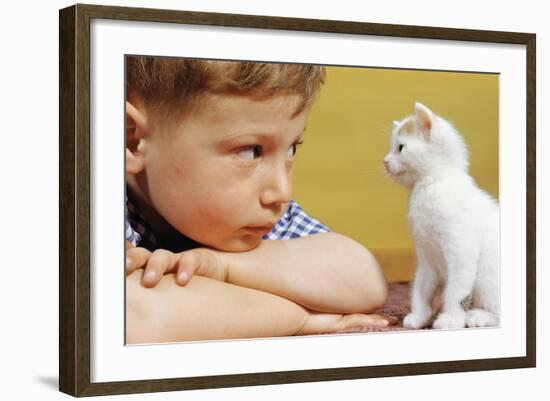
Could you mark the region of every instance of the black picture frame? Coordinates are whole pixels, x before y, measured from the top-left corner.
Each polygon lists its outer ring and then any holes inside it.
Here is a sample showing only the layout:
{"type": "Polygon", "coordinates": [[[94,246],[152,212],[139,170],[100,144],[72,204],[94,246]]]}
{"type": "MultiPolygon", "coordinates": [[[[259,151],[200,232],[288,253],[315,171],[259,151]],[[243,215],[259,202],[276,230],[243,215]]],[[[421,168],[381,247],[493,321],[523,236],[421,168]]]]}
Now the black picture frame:
{"type": "Polygon", "coordinates": [[[150,9],[77,4],[59,11],[59,71],[60,93],[59,114],[60,132],[59,205],[60,243],[59,292],[59,391],[75,396],[88,396],[244,386],[399,376],[534,367],[536,363],[536,268],[535,264],[536,244],[536,140],[535,136],[536,106],[536,34],[504,32],[323,20],[150,9]],[[524,45],[526,49],[527,93],[526,143],[527,147],[526,236],[526,356],[520,357],[407,364],[384,366],[353,367],[195,377],[96,383],[90,382],[90,209],[90,22],[93,18],[116,20],[175,23],[216,26],[333,33],[512,44],[524,45]]]}

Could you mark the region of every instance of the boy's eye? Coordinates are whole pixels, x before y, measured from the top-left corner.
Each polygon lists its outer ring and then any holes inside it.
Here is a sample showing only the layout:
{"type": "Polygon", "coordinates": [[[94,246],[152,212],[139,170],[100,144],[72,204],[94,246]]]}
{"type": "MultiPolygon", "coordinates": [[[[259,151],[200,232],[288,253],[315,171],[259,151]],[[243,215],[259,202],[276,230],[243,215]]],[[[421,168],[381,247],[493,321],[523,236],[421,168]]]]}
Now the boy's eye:
{"type": "Polygon", "coordinates": [[[302,144],[304,142],[302,141],[298,142],[297,142],[290,146],[288,150],[288,158],[291,159],[295,157],[296,155],[298,146],[302,144]]]}
{"type": "Polygon", "coordinates": [[[399,144],[398,150],[400,154],[404,146],[403,144],[399,144]]]}
{"type": "Polygon", "coordinates": [[[244,160],[253,160],[261,156],[262,154],[262,148],[259,146],[249,146],[240,149],[236,153],[238,157],[244,160]]]}
{"type": "Polygon", "coordinates": [[[288,154],[287,155],[289,159],[294,158],[294,157],[296,154],[297,149],[297,145],[295,144],[294,144],[290,146],[288,150],[288,154]]]}

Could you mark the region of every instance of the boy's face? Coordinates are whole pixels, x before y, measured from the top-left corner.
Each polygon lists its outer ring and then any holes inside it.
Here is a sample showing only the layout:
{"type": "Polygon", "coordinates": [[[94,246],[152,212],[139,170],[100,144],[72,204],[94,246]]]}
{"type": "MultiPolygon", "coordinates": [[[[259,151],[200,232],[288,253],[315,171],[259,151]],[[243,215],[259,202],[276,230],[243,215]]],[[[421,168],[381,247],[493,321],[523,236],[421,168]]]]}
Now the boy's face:
{"type": "Polygon", "coordinates": [[[201,102],[197,110],[192,112],[170,132],[151,132],[143,138],[141,143],[149,202],[174,228],[203,245],[226,251],[244,251],[256,247],[264,234],[270,231],[275,222],[282,216],[291,197],[291,175],[297,144],[302,141],[308,109],[294,116],[296,99],[281,97],[262,101],[242,96],[214,95],[208,94],[201,102]]]}

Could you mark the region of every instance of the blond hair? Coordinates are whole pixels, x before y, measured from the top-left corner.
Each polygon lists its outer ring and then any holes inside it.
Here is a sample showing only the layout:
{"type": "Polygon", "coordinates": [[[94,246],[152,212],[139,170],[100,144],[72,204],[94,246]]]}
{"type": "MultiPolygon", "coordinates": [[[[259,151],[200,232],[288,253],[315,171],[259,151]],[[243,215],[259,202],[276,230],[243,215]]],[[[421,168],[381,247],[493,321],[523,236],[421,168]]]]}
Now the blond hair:
{"type": "Polygon", "coordinates": [[[297,114],[312,104],[325,80],[325,67],[304,64],[267,63],[231,61],[216,61],[170,57],[126,56],[126,70],[127,100],[139,98],[147,110],[158,117],[160,121],[167,117],[172,118],[182,116],[196,105],[201,95],[207,92],[234,95],[242,95],[260,99],[266,99],[282,95],[294,95],[297,101],[295,114],[297,114]]]}

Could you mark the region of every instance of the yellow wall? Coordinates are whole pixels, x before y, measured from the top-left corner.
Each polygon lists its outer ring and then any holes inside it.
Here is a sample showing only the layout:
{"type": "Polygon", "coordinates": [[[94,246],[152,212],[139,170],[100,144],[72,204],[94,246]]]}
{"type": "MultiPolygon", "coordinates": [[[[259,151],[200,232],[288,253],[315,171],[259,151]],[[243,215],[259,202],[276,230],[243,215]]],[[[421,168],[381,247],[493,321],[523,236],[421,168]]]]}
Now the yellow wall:
{"type": "Polygon", "coordinates": [[[410,250],[412,246],[406,221],[407,191],[384,176],[382,161],[388,149],[392,122],[412,113],[414,102],[419,101],[431,108],[434,112],[453,122],[463,135],[470,151],[470,172],[480,186],[498,199],[498,75],[445,72],[397,70],[350,67],[328,67],[326,83],[310,114],[304,143],[299,151],[294,174],[294,197],[309,214],[319,219],[336,231],[348,235],[375,251],[410,250]]]}

